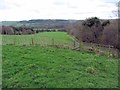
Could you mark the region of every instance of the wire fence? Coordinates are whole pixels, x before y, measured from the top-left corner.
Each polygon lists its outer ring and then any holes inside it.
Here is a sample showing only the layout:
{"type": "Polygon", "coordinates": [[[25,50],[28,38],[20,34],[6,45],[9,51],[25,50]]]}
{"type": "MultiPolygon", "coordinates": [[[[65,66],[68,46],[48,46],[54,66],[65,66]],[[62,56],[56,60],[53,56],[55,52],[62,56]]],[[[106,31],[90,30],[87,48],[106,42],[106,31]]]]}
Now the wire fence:
{"type": "Polygon", "coordinates": [[[2,45],[8,45],[23,46],[46,46],[46,47],[48,46],[62,48],[67,48],[77,50],[82,50],[95,52],[99,54],[101,53],[104,54],[111,55],[111,54],[115,56],[116,57],[118,57],[118,50],[117,50],[113,48],[112,47],[112,46],[98,44],[88,43],[82,43],[84,42],[79,43],[78,41],[74,39],[70,41],[68,39],[68,41],[56,38],[42,37],[24,37],[18,36],[20,37],[3,37],[2,40],[2,45]]]}
{"type": "Polygon", "coordinates": [[[28,46],[32,45],[33,46],[37,45],[44,46],[54,46],[64,48],[69,48],[73,49],[77,47],[79,47],[79,43],[76,41],[75,40],[67,41],[59,39],[44,37],[40,38],[32,37],[27,38],[29,37],[25,38],[26,37],[13,37],[15,38],[11,37],[13,38],[7,37],[4,38],[2,38],[2,45],[24,45],[28,46]]]}

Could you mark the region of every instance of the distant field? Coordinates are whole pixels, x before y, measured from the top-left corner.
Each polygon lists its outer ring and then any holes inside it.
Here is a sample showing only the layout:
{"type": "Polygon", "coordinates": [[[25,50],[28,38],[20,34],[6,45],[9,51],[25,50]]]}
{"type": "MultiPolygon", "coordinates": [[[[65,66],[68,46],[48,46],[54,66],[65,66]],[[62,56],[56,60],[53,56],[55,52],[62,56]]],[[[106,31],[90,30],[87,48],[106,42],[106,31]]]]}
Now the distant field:
{"type": "Polygon", "coordinates": [[[69,88],[117,88],[118,86],[118,60],[116,59],[110,58],[103,56],[98,56],[95,54],[81,51],[81,52],[76,51],[67,49],[62,49],[49,47],[31,46],[21,46],[3,45],[2,52],[2,62],[3,80],[3,88],[9,87],[13,88],[14,87],[20,87],[39,88],[46,88],[44,87],[51,88],[62,88],[60,87],[69,88]]]}
{"type": "Polygon", "coordinates": [[[73,45],[73,38],[66,33],[64,32],[42,32],[44,33],[40,33],[31,35],[3,35],[2,38],[2,44],[11,44],[22,45],[20,44],[24,45],[22,44],[28,45],[34,43],[32,44],[37,44],[48,45],[46,44],[50,45],[54,45],[53,44],[57,45],[61,45],[65,44],[69,45],[73,45]]]}

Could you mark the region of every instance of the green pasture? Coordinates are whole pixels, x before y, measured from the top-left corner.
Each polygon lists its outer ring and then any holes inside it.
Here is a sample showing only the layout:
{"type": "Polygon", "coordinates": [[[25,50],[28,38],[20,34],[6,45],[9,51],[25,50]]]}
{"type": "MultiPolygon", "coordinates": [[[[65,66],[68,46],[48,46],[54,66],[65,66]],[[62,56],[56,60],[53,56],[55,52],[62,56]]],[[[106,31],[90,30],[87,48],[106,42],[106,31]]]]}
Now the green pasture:
{"type": "MultiPolygon", "coordinates": [[[[110,57],[103,55],[96,54],[95,52],[90,52],[86,50],[75,51],[75,50],[66,49],[55,47],[43,47],[46,45],[65,45],[72,46],[76,43],[74,43],[74,39],[66,33],[64,32],[44,32],[42,33],[35,34],[29,35],[4,35],[0,36],[2,46],[1,48],[2,54],[2,84],[3,88],[118,88],[118,59],[110,57]]],[[[88,44],[86,45],[84,44],[79,47],[83,46],[90,47],[92,46],[88,44]]]]}
{"type": "Polygon", "coordinates": [[[99,56],[93,53],[89,53],[84,51],[77,51],[66,49],[54,48],[50,47],[32,46],[19,46],[7,45],[3,45],[2,50],[2,72],[3,76],[2,81],[3,88],[30,88],[117,88],[118,86],[118,60],[114,58],[109,58],[105,56],[99,56]]]}
{"type": "Polygon", "coordinates": [[[29,35],[2,35],[2,44],[5,45],[3,44],[8,44],[23,45],[37,44],[44,45],[54,45],[52,44],[58,45],[62,45],[66,44],[69,45],[73,45],[74,42],[72,37],[67,34],[68,33],[62,32],[43,32],[41,33],[29,35]]]}

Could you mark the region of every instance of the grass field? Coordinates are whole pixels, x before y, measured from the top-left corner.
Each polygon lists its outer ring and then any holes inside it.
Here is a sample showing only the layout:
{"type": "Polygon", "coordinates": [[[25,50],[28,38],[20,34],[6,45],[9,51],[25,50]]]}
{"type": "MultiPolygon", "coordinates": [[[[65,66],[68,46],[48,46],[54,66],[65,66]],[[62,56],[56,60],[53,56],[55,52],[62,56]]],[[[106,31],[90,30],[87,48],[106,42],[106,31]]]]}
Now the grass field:
{"type": "Polygon", "coordinates": [[[50,47],[30,46],[21,46],[3,45],[2,51],[3,79],[3,88],[6,88],[11,87],[11,88],[15,87],[38,88],[46,88],[44,87],[51,88],[62,88],[60,87],[69,88],[117,88],[118,86],[118,60],[113,58],[109,58],[104,56],[100,56],[100,57],[93,53],[84,52],[82,51],[80,52],[67,49],[54,48],[50,47]]]}
{"type": "Polygon", "coordinates": [[[44,87],[51,88],[62,88],[60,87],[67,88],[117,88],[118,86],[118,60],[114,58],[105,56],[98,56],[97,54],[90,52],[92,53],[85,51],[78,51],[67,49],[58,48],[45,46],[45,44],[48,45],[64,45],[64,44],[73,46],[74,42],[73,38],[66,33],[64,32],[43,32],[45,33],[41,33],[30,35],[2,35],[2,45],[2,75],[3,73],[2,82],[3,88],[23,87],[30,88],[46,88],[44,87]],[[46,47],[41,47],[41,46],[36,44],[44,44],[42,45],[46,47]],[[33,43],[37,45],[36,46],[32,45],[29,45],[33,43]]]}
{"type": "Polygon", "coordinates": [[[23,44],[21,45],[26,44],[28,45],[33,43],[36,44],[46,45],[50,45],[54,43],[54,44],[58,45],[63,44],[61,45],[65,44],[69,45],[73,45],[73,38],[70,36],[66,34],[68,33],[62,32],[42,32],[44,33],[40,33],[31,35],[3,35],[2,38],[2,43],[5,44],[14,44],[19,45],[23,44]]]}

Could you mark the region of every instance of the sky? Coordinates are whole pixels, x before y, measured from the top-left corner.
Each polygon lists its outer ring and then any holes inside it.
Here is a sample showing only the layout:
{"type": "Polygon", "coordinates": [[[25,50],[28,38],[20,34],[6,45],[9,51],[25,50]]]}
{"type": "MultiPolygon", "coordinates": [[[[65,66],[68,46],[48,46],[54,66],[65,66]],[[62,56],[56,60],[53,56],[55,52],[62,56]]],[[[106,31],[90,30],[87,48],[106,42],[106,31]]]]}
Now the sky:
{"type": "Polygon", "coordinates": [[[40,19],[71,19],[82,20],[87,18],[96,16],[97,17],[101,19],[108,19],[117,18],[116,13],[117,9],[117,4],[119,0],[0,0],[0,21],[18,21],[23,20],[40,19]]]}

